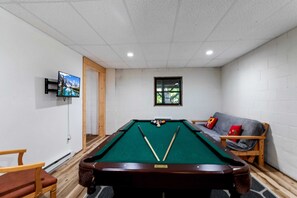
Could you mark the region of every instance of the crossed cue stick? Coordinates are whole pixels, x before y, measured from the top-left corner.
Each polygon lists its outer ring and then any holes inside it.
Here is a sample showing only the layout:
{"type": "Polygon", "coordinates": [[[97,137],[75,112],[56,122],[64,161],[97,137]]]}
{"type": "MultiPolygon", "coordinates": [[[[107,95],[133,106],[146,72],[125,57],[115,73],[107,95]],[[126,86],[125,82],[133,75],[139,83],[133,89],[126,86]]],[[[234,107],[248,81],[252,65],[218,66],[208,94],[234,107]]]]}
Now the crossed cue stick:
{"type": "MultiPolygon", "coordinates": [[[[160,160],[155,151],[151,145],[148,139],[143,132],[143,131],[140,126],[139,124],[138,127],[138,128],[142,135],[145,141],[149,147],[153,154],[157,160],[157,161],[161,161],[160,160]]],[[[180,128],[180,126],[178,126],[172,138],[165,154],[162,161],[165,161],[174,141],[175,140],[180,128]]]]}

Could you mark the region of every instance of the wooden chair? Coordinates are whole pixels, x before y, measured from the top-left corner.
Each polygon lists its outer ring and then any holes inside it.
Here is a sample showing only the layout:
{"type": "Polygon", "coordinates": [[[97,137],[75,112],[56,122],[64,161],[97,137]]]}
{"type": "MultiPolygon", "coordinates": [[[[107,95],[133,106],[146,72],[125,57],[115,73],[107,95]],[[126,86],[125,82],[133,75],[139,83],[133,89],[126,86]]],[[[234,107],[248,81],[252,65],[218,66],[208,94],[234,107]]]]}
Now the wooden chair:
{"type": "Polygon", "coordinates": [[[0,176],[0,198],[8,198],[19,197],[32,198],[39,197],[45,193],[50,192],[50,198],[56,198],[57,179],[46,172],[42,168],[45,164],[44,162],[40,162],[31,164],[23,165],[23,156],[27,149],[18,149],[16,150],[8,150],[0,151],[0,155],[14,154],[18,154],[18,165],[16,166],[4,167],[0,167],[0,173],[6,173],[0,176]]]}
{"type": "MultiPolygon", "coordinates": [[[[256,157],[258,157],[258,165],[260,166],[264,166],[264,147],[265,149],[264,142],[265,138],[266,140],[266,135],[269,128],[269,124],[267,123],[262,123],[264,127],[264,131],[261,136],[220,136],[221,142],[221,143],[225,148],[227,145],[226,140],[229,139],[248,139],[253,140],[251,139],[257,140],[257,142],[255,146],[252,150],[245,151],[241,151],[233,150],[229,148],[230,151],[244,160],[248,161],[249,163],[253,163],[256,157]]],[[[207,120],[192,120],[192,124],[207,122],[207,120]]]]}

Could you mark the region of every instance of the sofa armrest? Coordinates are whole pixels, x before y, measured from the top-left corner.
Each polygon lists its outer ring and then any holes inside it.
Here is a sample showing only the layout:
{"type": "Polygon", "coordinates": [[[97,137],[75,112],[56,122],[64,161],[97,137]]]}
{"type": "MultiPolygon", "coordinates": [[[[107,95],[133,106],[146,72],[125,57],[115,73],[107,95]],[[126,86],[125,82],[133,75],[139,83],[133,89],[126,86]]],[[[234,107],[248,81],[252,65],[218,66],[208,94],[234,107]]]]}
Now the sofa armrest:
{"type": "Polygon", "coordinates": [[[199,123],[204,123],[208,121],[206,120],[192,120],[190,121],[194,124],[199,123]]]}
{"type": "Polygon", "coordinates": [[[261,141],[261,142],[263,141],[264,143],[264,139],[267,137],[263,135],[261,136],[220,136],[221,142],[221,143],[225,148],[227,145],[226,140],[229,139],[248,139],[252,140],[252,139],[261,141]]]}
{"type": "Polygon", "coordinates": [[[256,139],[261,140],[259,139],[264,139],[267,137],[263,136],[220,136],[221,140],[232,139],[256,139]]]}

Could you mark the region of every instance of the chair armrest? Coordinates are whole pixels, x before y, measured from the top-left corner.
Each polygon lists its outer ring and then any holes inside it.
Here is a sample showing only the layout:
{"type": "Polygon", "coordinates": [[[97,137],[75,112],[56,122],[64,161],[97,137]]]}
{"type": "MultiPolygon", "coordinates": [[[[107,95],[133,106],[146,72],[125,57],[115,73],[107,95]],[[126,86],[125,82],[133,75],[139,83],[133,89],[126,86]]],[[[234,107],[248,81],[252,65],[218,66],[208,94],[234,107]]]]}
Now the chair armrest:
{"type": "Polygon", "coordinates": [[[204,123],[202,122],[207,122],[207,120],[191,120],[191,121],[193,124],[201,122],[204,123]]]}
{"type": "Polygon", "coordinates": [[[258,139],[259,140],[267,138],[264,136],[220,136],[221,140],[232,139],[258,139]]]}
{"type": "Polygon", "coordinates": [[[34,169],[41,168],[46,164],[43,162],[39,162],[37,163],[29,164],[16,166],[2,167],[0,167],[0,173],[16,172],[19,171],[34,169]]]}
{"type": "Polygon", "coordinates": [[[14,154],[18,154],[18,165],[23,165],[23,156],[26,151],[26,149],[16,149],[14,150],[4,150],[0,151],[0,155],[14,154]]]}

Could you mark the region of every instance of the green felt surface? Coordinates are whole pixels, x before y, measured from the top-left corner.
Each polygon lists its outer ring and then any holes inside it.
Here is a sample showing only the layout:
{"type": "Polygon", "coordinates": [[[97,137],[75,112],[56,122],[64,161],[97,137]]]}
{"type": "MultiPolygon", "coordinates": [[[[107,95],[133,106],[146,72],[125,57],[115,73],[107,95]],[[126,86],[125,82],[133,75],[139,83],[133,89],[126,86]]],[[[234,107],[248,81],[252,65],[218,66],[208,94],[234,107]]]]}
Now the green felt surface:
{"type": "Polygon", "coordinates": [[[104,147],[95,154],[98,155],[105,153],[96,161],[101,162],[125,162],[148,163],[188,164],[217,164],[222,165],[226,164],[230,156],[202,135],[187,121],[168,121],[160,127],[155,126],[148,121],[132,121],[120,129],[121,131],[119,135],[118,135],[104,147]],[[160,162],[157,161],[146,142],[139,131],[138,127],[139,125],[154,149],[160,160],[160,162]],[[179,125],[180,129],[173,143],[170,151],[165,161],[162,160],[173,136],[179,125]]]}

